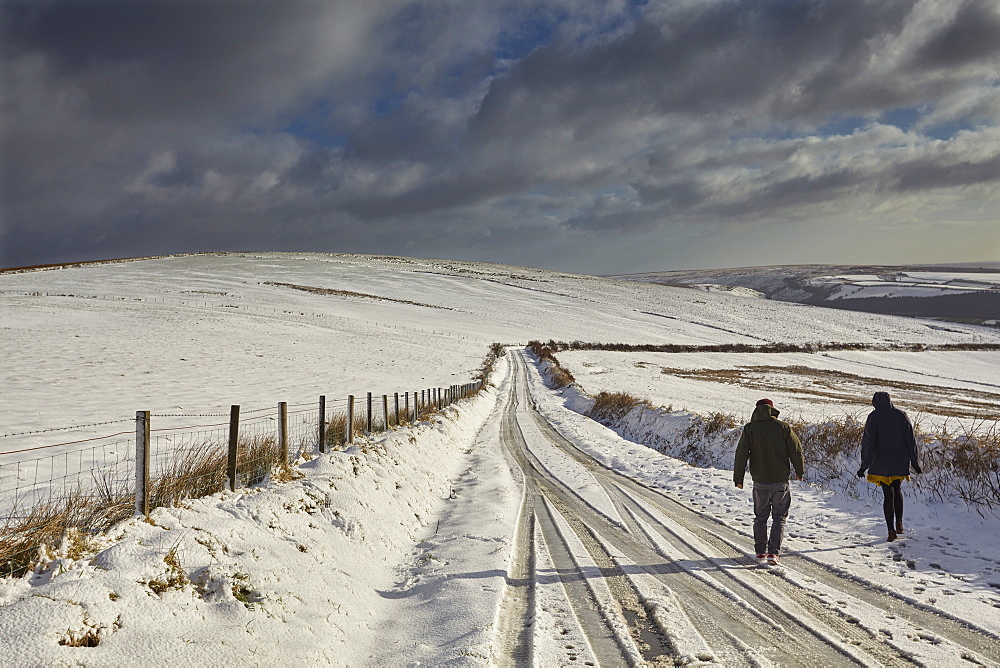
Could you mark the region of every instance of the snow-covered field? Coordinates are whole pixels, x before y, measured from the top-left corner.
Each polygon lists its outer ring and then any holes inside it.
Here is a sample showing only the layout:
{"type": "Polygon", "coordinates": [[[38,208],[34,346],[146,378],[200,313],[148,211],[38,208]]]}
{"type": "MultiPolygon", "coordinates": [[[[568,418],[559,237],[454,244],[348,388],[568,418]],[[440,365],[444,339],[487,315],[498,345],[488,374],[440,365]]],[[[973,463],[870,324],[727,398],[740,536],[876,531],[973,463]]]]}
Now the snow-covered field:
{"type": "MultiPolygon", "coordinates": [[[[0,276],[0,415],[0,479],[26,453],[5,453],[127,431],[136,410],[152,410],[156,426],[181,427],[239,404],[246,410],[314,402],[320,393],[332,397],[401,392],[468,382],[493,341],[517,343],[540,339],[643,343],[879,342],[918,343],[1000,343],[997,330],[825,309],[654,285],[496,265],[362,256],[253,253],[191,256],[0,276]],[[344,292],[306,292],[288,285],[344,292]]],[[[22,579],[0,581],[0,663],[5,665],[274,664],[496,663],[495,626],[510,561],[520,486],[491,435],[501,420],[493,409],[510,382],[507,363],[498,366],[494,389],[462,403],[431,423],[376,438],[375,443],[302,462],[301,480],[210,497],[153,513],[150,523],[133,519],[93,541],[83,555],[56,552],[47,566],[22,579]],[[71,647],[87,637],[101,641],[97,647],[71,647]]],[[[895,382],[915,406],[941,391],[955,412],[997,396],[1000,358],[996,353],[856,353],[813,355],[673,355],[559,354],[587,390],[620,388],[695,412],[747,410],[763,394],[807,417],[862,410],[867,379],[895,382]],[[740,372],[736,384],[663,370],[740,372]]],[[[1000,635],[1000,520],[951,505],[909,505],[907,539],[891,546],[881,543],[880,508],[813,489],[808,483],[796,486],[787,549],[828,564],[866,582],[1000,635]]],[[[533,374],[532,391],[545,416],[606,463],[749,533],[749,492],[733,489],[730,470],[698,470],[627,441],[571,410],[533,374]]],[[[920,662],[938,663],[951,657],[948,645],[848,604],[852,614],[877,633],[882,626],[920,662]]],[[[555,630],[536,640],[536,664],[568,663],[555,630]]],[[[552,605],[534,633],[563,624],[552,605]]]]}
{"type": "MultiPolygon", "coordinates": [[[[0,275],[0,354],[6,362],[0,370],[5,434],[133,418],[138,409],[166,415],[226,412],[233,403],[246,409],[315,402],[320,393],[336,398],[369,391],[377,394],[465,382],[480,363],[489,343],[553,339],[636,343],[887,342],[916,343],[1000,342],[1000,332],[990,329],[838,311],[716,294],[706,295],[676,288],[506,266],[442,261],[338,255],[232,254],[177,257],[48,271],[0,275]],[[384,300],[307,292],[275,283],[376,295],[384,300]]],[[[16,436],[0,439],[0,451],[70,440],[103,434],[100,429],[66,433],[66,438],[16,436]]],[[[180,418],[156,426],[183,424],[180,418]]]]}
{"type": "Polygon", "coordinates": [[[834,287],[828,299],[845,299],[894,296],[899,297],[920,297],[988,290],[997,290],[1000,285],[1000,272],[991,273],[931,272],[908,271],[885,275],[841,275],[813,279],[812,284],[834,287]]]}
{"type": "Polygon", "coordinates": [[[596,351],[565,351],[558,354],[559,362],[570,370],[584,389],[595,394],[600,391],[628,393],[657,405],[703,414],[718,412],[735,414],[748,419],[757,398],[770,397],[786,414],[813,422],[867,414],[871,407],[871,395],[876,391],[887,391],[899,407],[909,412],[913,420],[928,431],[961,424],[971,426],[1000,421],[1000,351],[927,351],[923,352],[847,351],[816,353],[623,353],[596,351]]]}

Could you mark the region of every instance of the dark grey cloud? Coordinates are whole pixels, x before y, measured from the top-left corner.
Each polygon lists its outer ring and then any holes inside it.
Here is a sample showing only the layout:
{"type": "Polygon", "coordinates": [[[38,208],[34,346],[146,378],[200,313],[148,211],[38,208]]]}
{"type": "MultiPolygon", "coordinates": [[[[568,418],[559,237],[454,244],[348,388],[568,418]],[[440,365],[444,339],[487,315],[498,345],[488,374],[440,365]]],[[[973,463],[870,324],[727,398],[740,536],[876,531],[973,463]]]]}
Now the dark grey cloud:
{"type": "MultiPolygon", "coordinates": [[[[990,0],[928,1],[903,0],[646,2],[316,2],[309,0],[6,1],[0,8],[3,104],[0,108],[0,265],[139,254],[250,247],[463,256],[588,270],[636,269],[633,259],[602,260],[592,250],[599,239],[610,258],[667,238],[698,240],[695,228],[735,230],[766,220],[793,233],[812,222],[867,225],[876,211],[891,211],[893,225],[974,219],[973,230],[987,230],[980,211],[996,210],[1000,157],[1000,8],[990,0]]],[[[851,261],[848,245],[832,251],[851,261]]]]}
{"type": "Polygon", "coordinates": [[[997,38],[1000,33],[1000,19],[994,6],[979,2],[963,3],[956,13],[953,20],[940,27],[916,52],[912,68],[918,72],[927,68],[950,68],[959,67],[968,62],[985,61],[993,60],[995,65],[1000,57],[1000,42],[997,38]]]}

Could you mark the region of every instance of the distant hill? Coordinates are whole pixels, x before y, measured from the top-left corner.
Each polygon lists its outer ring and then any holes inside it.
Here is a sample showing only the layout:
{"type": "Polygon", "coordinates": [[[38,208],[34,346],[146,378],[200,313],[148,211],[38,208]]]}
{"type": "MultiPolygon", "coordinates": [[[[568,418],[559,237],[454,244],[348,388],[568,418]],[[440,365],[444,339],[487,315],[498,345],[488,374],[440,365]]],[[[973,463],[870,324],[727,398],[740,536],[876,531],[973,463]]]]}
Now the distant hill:
{"type": "Polygon", "coordinates": [[[691,271],[668,271],[616,276],[621,279],[681,286],[710,291],[727,291],[739,295],[865,312],[933,318],[980,324],[1000,324],[1000,261],[974,264],[894,266],[890,265],[790,265],[691,271]]]}

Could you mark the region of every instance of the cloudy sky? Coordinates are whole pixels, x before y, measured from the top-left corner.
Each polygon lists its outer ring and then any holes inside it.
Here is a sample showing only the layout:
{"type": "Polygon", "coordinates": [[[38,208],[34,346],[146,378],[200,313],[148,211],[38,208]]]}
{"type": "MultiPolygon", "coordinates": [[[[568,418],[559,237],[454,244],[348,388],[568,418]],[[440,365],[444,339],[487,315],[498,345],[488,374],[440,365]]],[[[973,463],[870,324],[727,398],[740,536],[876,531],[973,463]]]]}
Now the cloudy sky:
{"type": "Polygon", "coordinates": [[[956,262],[1000,259],[1000,4],[992,0],[846,0],[483,1],[127,0],[0,0],[2,179],[0,183],[0,266],[209,250],[284,250],[354,252],[496,261],[590,273],[607,273],[771,264],[956,262]]]}

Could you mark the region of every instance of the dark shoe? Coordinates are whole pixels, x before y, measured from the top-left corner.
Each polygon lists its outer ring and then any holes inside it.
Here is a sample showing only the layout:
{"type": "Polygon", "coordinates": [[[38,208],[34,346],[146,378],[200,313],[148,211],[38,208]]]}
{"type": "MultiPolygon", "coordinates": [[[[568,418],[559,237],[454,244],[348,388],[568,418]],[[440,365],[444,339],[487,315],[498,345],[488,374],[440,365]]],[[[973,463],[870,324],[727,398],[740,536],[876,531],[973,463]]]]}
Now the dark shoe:
{"type": "Polygon", "coordinates": [[[897,520],[896,525],[895,532],[898,534],[903,534],[904,530],[902,520],[897,520]]]}
{"type": "Polygon", "coordinates": [[[890,529],[888,533],[887,542],[892,542],[896,540],[897,538],[897,532],[893,530],[890,529]]]}

